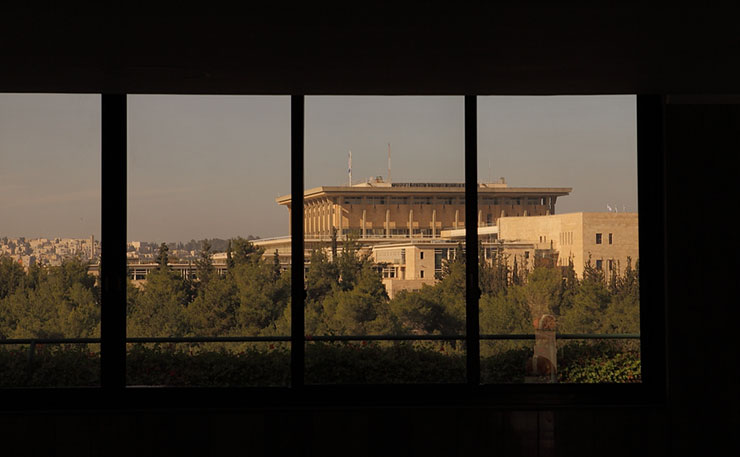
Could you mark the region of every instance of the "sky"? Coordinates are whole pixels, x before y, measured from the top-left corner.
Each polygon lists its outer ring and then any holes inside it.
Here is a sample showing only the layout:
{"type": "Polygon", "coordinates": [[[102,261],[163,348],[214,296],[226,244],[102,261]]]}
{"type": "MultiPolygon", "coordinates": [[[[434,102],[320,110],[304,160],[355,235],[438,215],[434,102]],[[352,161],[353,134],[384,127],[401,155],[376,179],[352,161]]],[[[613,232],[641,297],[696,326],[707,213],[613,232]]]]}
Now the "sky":
{"type": "MultiPolygon", "coordinates": [[[[284,96],[129,95],[128,104],[128,240],[162,242],[255,235],[263,238],[288,235],[288,211],[274,202],[278,196],[290,194],[290,97],[284,96]]],[[[607,211],[607,205],[622,211],[637,211],[636,124],[635,96],[493,96],[478,98],[479,182],[505,178],[509,186],[573,187],[572,195],[558,199],[558,212],[607,211]]],[[[100,95],[67,94],[0,94],[0,237],[100,237],[100,95]]],[[[352,150],[352,181],[356,184],[376,175],[388,179],[388,144],[390,144],[393,182],[463,182],[464,170],[464,98],[459,96],[391,97],[306,96],[305,153],[305,188],[327,185],[345,185],[348,181],[348,152],[352,150]]]]}

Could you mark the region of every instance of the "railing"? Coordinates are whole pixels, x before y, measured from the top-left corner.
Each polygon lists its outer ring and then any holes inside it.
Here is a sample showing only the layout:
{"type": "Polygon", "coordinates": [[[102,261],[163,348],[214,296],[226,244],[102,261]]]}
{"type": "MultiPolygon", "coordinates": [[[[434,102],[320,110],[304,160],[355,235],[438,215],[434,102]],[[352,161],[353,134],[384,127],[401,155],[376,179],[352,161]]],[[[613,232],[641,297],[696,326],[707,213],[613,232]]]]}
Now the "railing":
{"type": "MultiPolygon", "coordinates": [[[[291,336],[240,336],[236,337],[130,337],[125,339],[126,343],[152,344],[157,343],[237,343],[260,342],[291,342],[291,336]]],[[[464,335],[308,335],[304,337],[306,342],[365,341],[463,341],[467,339],[464,335]]],[[[16,339],[0,339],[0,346],[9,345],[29,345],[27,356],[29,377],[32,372],[34,357],[37,345],[44,344],[97,344],[101,343],[101,338],[20,338],[16,339]]],[[[640,339],[640,334],[560,334],[556,333],[555,338],[565,340],[629,340],[640,339]]],[[[480,334],[480,340],[535,340],[535,334],[480,334]]]]}

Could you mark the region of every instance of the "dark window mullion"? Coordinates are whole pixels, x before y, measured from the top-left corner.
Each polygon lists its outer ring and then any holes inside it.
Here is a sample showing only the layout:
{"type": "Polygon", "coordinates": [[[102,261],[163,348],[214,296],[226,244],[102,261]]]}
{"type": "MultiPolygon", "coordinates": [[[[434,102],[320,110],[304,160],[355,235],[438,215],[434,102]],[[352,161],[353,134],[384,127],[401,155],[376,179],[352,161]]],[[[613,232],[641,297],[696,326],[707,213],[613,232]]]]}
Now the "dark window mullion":
{"type": "Polygon", "coordinates": [[[478,246],[477,223],[477,194],[478,190],[477,175],[477,96],[465,96],[465,111],[464,115],[465,131],[465,194],[466,198],[465,209],[466,245],[466,339],[467,381],[469,386],[478,386],[480,382],[480,355],[479,304],[480,292],[478,284],[478,246]]]}
{"type": "Polygon", "coordinates": [[[101,259],[100,272],[101,294],[101,386],[108,391],[125,388],[126,343],[126,262],[127,162],[126,158],[127,140],[126,94],[101,94],[101,202],[101,259]]]}
{"type": "Polygon", "coordinates": [[[636,100],[638,167],[638,206],[640,210],[638,230],[640,267],[642,272],[650,271],[649,281],[640,275],[640,334],[642,379],[652,398],[665,398],[666,358],[665,321],[666,317],[665,298],[667,296],[665,279],[667,262],[666,227],[666,168],[667,156],[664,142],[665,116],[665,97],[660,95],[637,95],[636,100]]]}
{"type": "Polygon", "coordinates": [[[305,294],[304,277],[304,214],[303,199],[304,177],[304,95],[292,95],[291,100],[291,217],[290,223],[291,229],[291,374],[291,387],[299,388],[304,385],[305,348],[304,327],[305,320],[304,311],[305,294]]]}

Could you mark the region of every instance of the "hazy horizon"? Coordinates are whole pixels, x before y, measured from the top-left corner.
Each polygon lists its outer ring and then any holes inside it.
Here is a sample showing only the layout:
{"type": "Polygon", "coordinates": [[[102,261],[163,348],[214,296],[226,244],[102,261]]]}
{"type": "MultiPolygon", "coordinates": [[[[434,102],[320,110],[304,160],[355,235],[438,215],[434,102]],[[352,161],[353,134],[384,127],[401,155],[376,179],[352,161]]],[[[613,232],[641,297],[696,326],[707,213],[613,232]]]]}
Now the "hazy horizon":
{"type": "MultiPolygon", "coordinates": [[[[194,239],[258,236],[264,238],[288,234],[288,211],[274,202],[276,197],[290,193],[290,98],[286,96],[189,96],[129,95],[128,100],[128,240],[182,242],[194,239]]],[[[637,185],[635,96],[499,96],[478,98],[479,181],[496,180],[503,176],[511,187],[573,187],[572,195],[558,199],[557,212],[607,211],[607,204],[621,211],[637,211],[637,185]]],[[[100,95],[0,94],[0,237],[100,238],[100,95]]],[[[392,97],[306,96],[305,188],[348,183],[348,151],[352,150],[352,174],[354,184],[376,175],[387,179],[387,143],[391,144],[393,182],[463,182],[464,98],[460,96],[392,97]]]]}

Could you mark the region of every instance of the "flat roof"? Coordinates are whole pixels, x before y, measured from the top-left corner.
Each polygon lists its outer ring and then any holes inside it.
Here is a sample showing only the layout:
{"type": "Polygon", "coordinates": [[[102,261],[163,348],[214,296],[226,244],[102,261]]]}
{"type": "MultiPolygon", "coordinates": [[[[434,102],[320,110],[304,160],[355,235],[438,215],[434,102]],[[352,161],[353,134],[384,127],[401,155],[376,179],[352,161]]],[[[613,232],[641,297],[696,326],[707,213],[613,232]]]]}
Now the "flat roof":
{"type": "MultiPolygon", "coordinates": [[[[464,195],[465,188],[463,183],[395,183],[376,186],[368,183],[358,185],[348,186],[322,186],[309,189],[304,191],[304,199],[306,200],[324,197],[337,196],[380,196],[393,194],[398,195],[429,196],[464,195]]],[[[482,183],[478,185],[478,193],[492,196],[558,196],[565,196],[570,194],[573,188],[567,187],[509,187],[504,184],[494,183],[482,183]]],[[[288,205],[291,201],[291,195],[285,195],[275,199],[279,205],[288,205]]]]}

